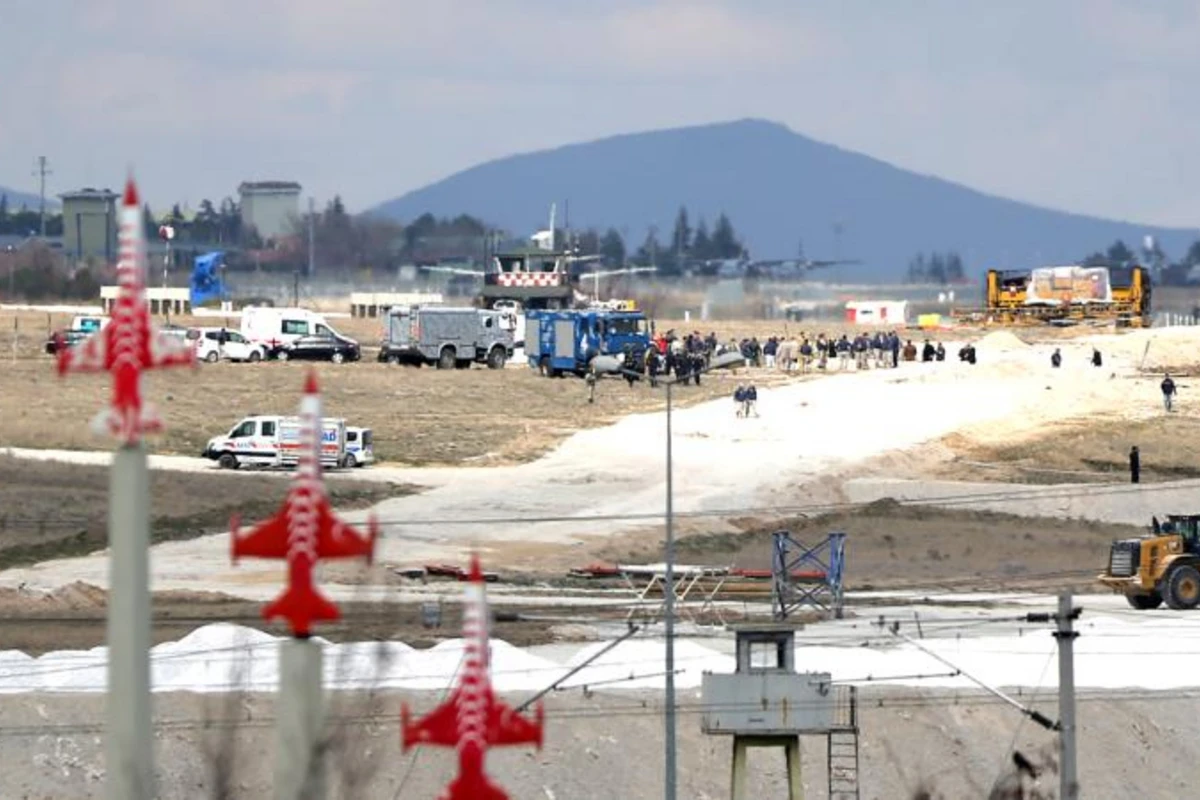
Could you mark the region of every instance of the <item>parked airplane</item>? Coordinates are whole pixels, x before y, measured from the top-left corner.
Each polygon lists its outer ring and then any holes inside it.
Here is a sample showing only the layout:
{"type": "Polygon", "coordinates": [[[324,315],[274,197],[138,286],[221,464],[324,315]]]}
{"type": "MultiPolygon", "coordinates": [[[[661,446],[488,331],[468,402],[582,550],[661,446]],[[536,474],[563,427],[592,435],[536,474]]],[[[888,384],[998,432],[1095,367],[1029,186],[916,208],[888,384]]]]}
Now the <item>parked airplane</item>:
{"type": "Polygon", "coordinates": [[[460,683],[448,700],[416,723],[410,722],[408,704],[402,705],[401,716],[403,744],[405,748],[423,744],[456,748],[459,760],[459,773],[440,796],[440,800],[507,800],[507,795],[488,779],[485,770],[486,751],[490,747],[526,744],[542,745],[544,712],[539,702],[534,722],[526,719],[495,698],[491,685],[489,670],[488,613],[484,579],[477,556],[472,556],[465,592],[463,629],[464,649],[460,683]]]}
{"type": "Polygon", "coordinates": [[[119,219],[118,295],[111,314],[111,323],[70,348],[56,335],[55,347],[59,374],[109,371],[113,375],[111,400],[108,408],[101,411],[93,421],[93,427],[99,432],[108,431],[126,445],[138,444],[143,434],[161,431],[163,423],[151,405],[143,404],[140,385],[141,373],[148,369],[197,364],[192,343],[157,331],[151,323],[145,297],[146,247],[142,212],[135,183],[130,176],[124,191],[119,219]]]}
{"type": "Polygon", "coordinates": [[[321,475],[322,415],[320,397],[314,373],[310,372],[299,408],[300,424],[298,466],[284,503],[275,517],[261,523],[243,536],[239,530],[239,519],[235,516],[231,523],[231,550],[234,563],[243,556],[288,560],[288,585],[283,594],[263,609],[263,617],[268,620],[282,618],[288,621],[296,637],[308,637],[313,622],[337,620],[340,615],[336,606],[316,590],[313,572],[318,559],[364,556],[371,561],[377,536],[377,522],[372,514],[366,536],[341,521],[331,509],[321,475]]]}

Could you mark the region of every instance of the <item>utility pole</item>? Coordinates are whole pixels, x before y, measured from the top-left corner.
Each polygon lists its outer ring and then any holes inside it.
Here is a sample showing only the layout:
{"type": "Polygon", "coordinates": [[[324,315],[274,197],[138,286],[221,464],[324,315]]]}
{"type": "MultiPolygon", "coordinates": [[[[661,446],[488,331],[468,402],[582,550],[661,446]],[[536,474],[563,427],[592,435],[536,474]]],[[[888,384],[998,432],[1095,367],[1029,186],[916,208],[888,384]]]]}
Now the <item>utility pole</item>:
{"type": "Polygon", "coordinates": [[[315,220],[315,204],[314,199],[310,196],[308,200],[308,278],[311,280],[314,274],[315,268],[315,234],[314,230],[315,220]]]}
{"type": "Polygon", "coordinates": [[[293,274],[293,308],[298,308],[298,296],[299,280],[300,274],[297,269],[293,274]]]}
{"type": "Polygon", "coordinates": [[[666,502],[665,559],[666,563],[664,594],[665,646],[665,800],[676,800],[677,791],[676,746],[676,707],[674,651],[675,595],[674,570],[675,554],[673,522],[672,431],[672,384],[669,380],[665,385],[666,401],[666,502]]]}
{"type": "Polygon", "coordinates": [[[47,165],[47,158],[44,156],[38,156],[38,169],[32,174],[40,178],[40,236],[44,239],[46,235],[45,191],[45,184],[46,176],[52,174],[47,165]]]}
{"type": "Polygon", "coordinates": [[[1059,661],[1060,795],[1061,800],[1077,800],[1080,791],[1077,777],[1076,724],[1076,713],[1073,650],[1074,639],[1078,637],[1078,633],[1074,631],[1073,624],[1081,609],[1073,608],[1071,592],[1063,592],[1058,597],[1057,629],[1054,635],[1058,643],[1059,661]]]}

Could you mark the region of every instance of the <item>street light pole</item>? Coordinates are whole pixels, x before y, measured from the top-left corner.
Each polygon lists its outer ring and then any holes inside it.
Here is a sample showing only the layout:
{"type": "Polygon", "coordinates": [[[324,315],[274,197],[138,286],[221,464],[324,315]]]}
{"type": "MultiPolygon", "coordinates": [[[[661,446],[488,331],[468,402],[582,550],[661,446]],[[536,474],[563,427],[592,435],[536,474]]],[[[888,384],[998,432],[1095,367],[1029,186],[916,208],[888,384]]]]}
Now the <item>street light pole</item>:
{"type": "MultiPolygon", "coordinates": [[[[668,377],[658,383],[664,387],[666,396],[666,489],[664,608],[665,648],[665,800],[676,800],[677,793],[675,660],[674,656],[675,616],[675,557],[673,491],[672,386],[680,379],[668,377]]],[[[592,359],[591,366],[594,373],[619,374],[641,379],[646,376],[625,368],[622,359],[608,354],[592,359]]],[[[739,366],[744,361],[740,353],[726,353],[712,359],[707,367],[700,368],[695,374],[702,374],[717,370],[739,366]]]]}
{"type": "Polygon", "coordinates": [[[665,383],[666,403],[666,505],[664,614],[665,620],[665,765],[665,800],[675,800],[677,791],[676,780],[676,717],[674,655],[674,604],[675,598],[674,569],[675,557],[673,521],[672,409],[672,380],[665,383]]]}

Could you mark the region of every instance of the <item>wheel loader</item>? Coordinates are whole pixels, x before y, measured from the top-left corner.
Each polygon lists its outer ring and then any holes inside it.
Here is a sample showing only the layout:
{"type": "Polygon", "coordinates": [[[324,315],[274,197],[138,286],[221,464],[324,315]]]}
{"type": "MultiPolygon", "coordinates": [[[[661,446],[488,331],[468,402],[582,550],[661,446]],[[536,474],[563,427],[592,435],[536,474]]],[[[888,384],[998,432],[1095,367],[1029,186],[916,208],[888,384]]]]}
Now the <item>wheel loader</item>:
{"type": "Polygon", "coordinates": [[[1165,602],[1171,609],[1192,609],[1200,605],[1200,515],[1168,515],[1165,521],[1154,520],[1151,534],[1145,537],[1113,541],[1108,567],[1097,579],[1105,585],[1125,595],[1130,605],[1135,609],[1146,610],[1157,608],[1165,602]]]}

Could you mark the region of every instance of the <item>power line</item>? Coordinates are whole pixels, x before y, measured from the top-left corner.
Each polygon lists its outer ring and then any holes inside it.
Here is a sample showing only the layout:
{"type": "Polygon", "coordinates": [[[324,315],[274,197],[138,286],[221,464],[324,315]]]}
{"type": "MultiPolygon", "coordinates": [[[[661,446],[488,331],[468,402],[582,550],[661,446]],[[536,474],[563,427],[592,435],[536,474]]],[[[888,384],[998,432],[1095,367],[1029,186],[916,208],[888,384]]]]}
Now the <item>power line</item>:
{"type": "MultiPolygon", "coordinates": [[[[977,492],[937,498],[883,498],[873,501],[785,505],[753,506],[673,513],[678,518],[723,518],[746,515],[774,514],[780,516],[804,516],[823,515],[837,512],[863,510],[884,500],[908,507],[934,506],[951,508],[989,502],[1031,499],[1041,500],[1069,499],[1143,492],[1144,484],[1079,484],[1034,494],[1026,491],[1007,489],[988,492],[977,492]]],[[[663,512],[639,512],[635,513],[586,515],[528,515],[489,517],[443,517],[439,518],[377,517],[376,521],[382,528],[424,526],[614,522],[651,521],[665,518],[663,512]]],[[[54,521],[54,525],[70,525],[76,522],[96,522],[98,517],[61,517],[54,521]]],[[[0,518],[10,523],[23,520],[36,523],[36,518],[0,518]]],[[[1030,517],[1031,525],[1037,520],[1045,518],[1030,517]]]]}

